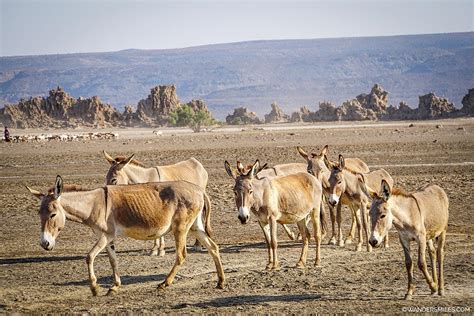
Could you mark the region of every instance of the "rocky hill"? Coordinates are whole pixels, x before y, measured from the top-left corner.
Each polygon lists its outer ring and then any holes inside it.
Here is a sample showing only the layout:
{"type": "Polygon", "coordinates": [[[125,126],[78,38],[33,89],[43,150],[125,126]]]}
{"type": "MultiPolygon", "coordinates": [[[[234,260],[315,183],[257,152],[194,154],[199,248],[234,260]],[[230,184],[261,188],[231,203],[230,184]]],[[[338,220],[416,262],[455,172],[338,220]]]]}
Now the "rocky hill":
{"type": "MultiPolygon", "coordinates": [[[[50,55],[44,56],[0,57],[0,106],[47,92],[52,87],[60,85],[74,97],[98,95],[107,103],[112,104],[122,111],[127,104],[137,104],[152,86],[175,84],[182,100],[203,99],[217,118],[222,119],[236,107],[245,106],[262,116],[267,106],[276,100],[283,111],[291,113],[303,106],[315,107],[324,100],[339,104],[378,83],[391,92],[391,102],[396,105],[403,101],[413,106],[418,103],[417,96],[434,91],[450,100],[460,107],[462,98],[468,89],[474,87],[474,32],[445,34],[380,37],[298,40],[258,41],[166,50],[129,50],[107,53],[50,55]]],[[[160,106],[157,99],[154,104],[160,106]]]]}
{"type": "MultiPolygon", "coordinates": [[[[7,104],[0,112],[0,122],[5,126],[16,128],[32,128],[47,127],[51,128],[98,127],[123,126],[150,126],[150,127],[167,125],[170,113],[182,105],[176,93],[176,86],[157,86],[152,88],[147,98],[139,101],[136,110],[128,104],[122,114],[111,105],[103,103],[96,95],[90,98],[74,98],[60,87],[50,90],[47,97],[38,96],[20,100],[17,104],[7,104]]],[[[196,110],[208,111],[206,104],[201,100],[193,100],[185,104],[196,110]]]]}

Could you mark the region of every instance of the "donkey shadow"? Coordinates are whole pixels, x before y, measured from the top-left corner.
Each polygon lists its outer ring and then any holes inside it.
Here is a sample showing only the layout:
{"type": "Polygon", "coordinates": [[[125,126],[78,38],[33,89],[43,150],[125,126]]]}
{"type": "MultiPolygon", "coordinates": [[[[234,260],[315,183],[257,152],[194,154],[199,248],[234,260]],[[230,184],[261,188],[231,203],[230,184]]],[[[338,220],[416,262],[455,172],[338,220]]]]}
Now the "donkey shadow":
{"type": "Polygon", "coordinates": [[[173,307],[175,309],[179,309],[189,307],[205,308],[214,307],[230,307],[234,306],[255,305],[259,305],[263,303],[274,302],[295,302],[313,300],[321,300],[321,294],[292,294],[290,295],[258,295],[236,296],[221,297],[206,301],[193,304],[178,304],[173,307]]]}
{"type": "MultiPolygon", "coordinates": [[[[160,282],[164,280],[166,276],[165,274],[157,274],[153,275],[136,275],[138,276],[130,275],[120,276],[121,281],[122,285],[128,285],[141,283],[156,282],[160,282]]],[[[70,281],[61,283],[56,283],[53,285],[66,286],[86,286],[90,284],[90,281],[87,279],[85,280],[70,281]]],[[[104,276],[97,279],[98,284],[102,286],[106,286],[112,284],[113,280],[111,276],[104,276]]]]}

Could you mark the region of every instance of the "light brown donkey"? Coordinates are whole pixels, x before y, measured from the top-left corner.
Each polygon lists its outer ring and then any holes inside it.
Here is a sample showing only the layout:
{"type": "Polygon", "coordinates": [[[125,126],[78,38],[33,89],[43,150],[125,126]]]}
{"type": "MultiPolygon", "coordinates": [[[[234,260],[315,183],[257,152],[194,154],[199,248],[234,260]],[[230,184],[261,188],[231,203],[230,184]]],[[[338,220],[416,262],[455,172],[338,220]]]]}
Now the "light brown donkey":
{"type": "MultiPolygon", "coordinates": [[[[321,151],[320,153],[315,153],[307,154],[301,146],[296,146],[299,153],[307,162],[307,171],[311,174],[315,176],[321,181],[325,200],[328,201],[329,193],[329,184],[328,180],[330,176],[331,172],[324,162],[325,156],[327,159],[328,148],[327,144],[321,151]]],[[[337,240],[338,247],[350,244],[354,238],[356,227],[356,218],[351,210],[352,220],[351,229],[345,240],[343,240],[342,225],[342,215],[341,211],[342,203],[340,200],[336,207],[337,211],[335,213],[335,207],[328,203],[332,227],[332,234],[329,243],[335,245],[337,240]],[[336,219],[338,227],[336,234],[336,219]]],[[[346,158],[345,163],[347,168],[359,173],[366,173],[370,172],[369,168],[365,162],[358,158],[346,158]]]]}
{"type": "MultiPolygon", "coordinates": [[[[346,166],[344,157],[339,154],[339,164],[334,164],[325,157],[325,165],[332,171],[328,180],[329,186],[329,195],[328,202],[334,207],[340,202],[345,205],[348,205],[352,211],[356,219],[359,239],[355,251],[361,251],[363,242],[362,233],[363,229],[365,230],[367,245],[367,252],[372,250],[369,241],[370,229],[368,216],[371,199],[371,195],[379,191],[381,180],[384,179],[392,186],[393,180],[389,173],[383,169],[381,169],[367,173],[359,173],[349,169],[346,166]]],[[[385,239],[386,246],[388,244],[388,234],[385,239]]]]}
{"type": "MultiPolygon", "coordinates": [[[[270,167],[266,163],[260,167],[256,172],[256,178],[261,179],[265,177],[269,178],[273,178],[277,176],[283,176],[297,173],[302,172],[306,172],[306,165],[302,163],[293,163],[281,164],[270,167]]],[[[241,175],[249,172],[254,165],[249,165],[245,166],[239,161],[237,161],[237,169],[241,175]]],[[[281,224],[289,238],[292,240],[298,239],[297,235],[285,224],[281,224]]],[[[307,218],[307,222],[310,220],[307,218]]]]}
{"type": "Polygon", "coordinates": [[[209,198],[203,189],[191,183],[184,181],[165,182],[130,185],[108,186],[92,190],[86,190],[73,185],[64,186],[61,177],[57,176],[53,189],[47,195],[27,187],[30,192],[41,200],[39,212],[41,224],[41,246],[47,250],[52,250],[55,245],[55,241],[67,218],[82,223],[90,227],[99,238],[97,242],[88,254],[86,259],[89,275],[91,292],[94,296],[98,294],[99,287],[94,272],[94,260],[98,253],[106,248],[113,271],[114,284],[109,290],[108,295],[116,292],[121,283],[117,270],[117,261],[115,251],[109,244],[118,236],[124,236],[142,240],[155,239],[170,231],[174,234],[176,249],[176,262],[164,282],[160,284],[160,288],[164,288],[170,285],[186,257],[186,238],[189,231],[206,246],[215,263],[218,276],[218,288],[223,288],[225,279],[217,244],[210,238],[210,203],[209,198]],[[201,212],[206,209],[205,223],[202,222],[201,212]]]}
{"type": "Polygon", "coordinates": [[[264,234],[268,250],[269,261],[266,268],[270,270],[280,268],[277,253],[277,223],[284,224],[297,223],[303,240],[303,247],[297,267],[304,267],[306,263],[310,234],[306,227],[306,218],[309,213],[311,217],[316,241],[316,254],[315,265],[320,265],[320,257],[321,231],[320,218],[322,191],[320,182],[313,176],[306,173],[300,173],[280,177],[256,179],[255,175],[259,167],[258,159],[247,174],[239,174],[231,168],[229,163],[225,160],[225,168],[228,174],[235,180],[234,191],[236,205],[239,211],[238,217],[242,224],[248,223],[250,216],[250,211],[256,215],[264,234]]]}
{"type": "MultiPolygon", "coordinates": [[[[111,164],[106,176],[106,185],[125,184],[131,184],[153,182],[184,180],[196,184],[205,190],[208,180],[208,174],[200,162],[194,158],[179,162],[175,164],[148,168],[141,163],[134,159],[134,154],[129,157],[121,156],[114,158],[110,156],[107,152],[103,151],[105,159],[111,164]]],[[[165,244],[163,235],[160,239],[156,239],[152,248],[151,255],[165,256],[165,244]]],[[[201,247],[197,239],[193,249],[200,251],[201,247]]]]}
{"type": "Polygon", "coordinates": [[[449,213],[449,200],[444,190],[436,185],[430,185],[417,192],[409,193],[399,189],[391,190],[391,186],[384,180],[382,180],[380,193],[372,202],[370,213],[372,225],[372,232],[369,243],[377,248],[393,224],[399,233],[400,241],[403,247],[408,278],[408,289],[404,299],[411,299],[414,291],[413,276],[413,264],[410,253],[410,242],[414,240],[418,245],[418,267],[422,272],[433,294],[437,291],[439,295],[444,295],[444,249],[449,213]],[[427,270],[425,254],[426,246],[428,246],[432,269],[432,278],[427,270]],[[433,244],[433,240],[437,240],[437,250],[433,244]],[[438,269],[439,279],[437,273],[436,268],[438,269]]]}

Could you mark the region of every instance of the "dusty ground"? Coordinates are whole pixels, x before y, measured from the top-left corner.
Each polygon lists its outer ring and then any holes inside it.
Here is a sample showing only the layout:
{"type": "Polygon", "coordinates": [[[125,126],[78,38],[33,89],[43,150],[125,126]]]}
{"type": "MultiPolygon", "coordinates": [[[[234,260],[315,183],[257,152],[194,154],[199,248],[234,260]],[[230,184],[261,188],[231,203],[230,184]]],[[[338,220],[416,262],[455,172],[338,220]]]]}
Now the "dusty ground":
{"type": "MultiPolygon", "coordinates": [[[[0,241],[0,312],[117,312],[121,311],[158,312],[280,312],[293,314],[323,312],[403,312],[405,307],[460,307],[474,309],[473,221],[474,165],[474,119],[431,122],[415,122],[415,127],[409,127],[409,122],[345,126],[341,125],[323,125],[319,128],[288,126],[264,130],[248,128],[244,131],[230,130],[199,134],[167,131],[160,137],[153,135],[150,130],[121,130],[119,140],[82,143],[0,144],[0,241]],[[391,247],[387,250],[378,250],[370,254],[327,245],[327,237],[322,250],[322,268],[313,268],[314,246],[309,253],[310,266],[304,271],[293,268],[300,251],[300,242],[290,242],[280,231],[281,240],[279,252],[283,267],[280,271],[269,273],[264,271],[267,256],[262,234],[255,220],[243,227],[237,219],[231,188],[232,182],[223,169],[223,161],[240,159],[249,163],[256,159],[273,164],[303,160],[296,152],[295,145],[317,149],[329,143],[333,159],[338,153],[363,158],[371,167],[382,166],[392,174],[397,184],[412,190],[426,183],[437,183],[445,189],[450,199],[450,221],[445,265],[446,297],[431,297],[420,272],[415,270],[417,288],[413,302],[402,301],[406,286],[406,275],[401,247],[394,230],[391,235],[391,247]],[[224,290],[215,290],[216,276],[212,259],[208,254],[189,251],[187,259],[173,286],[163,292],[155,289],[174,263],[173,237],[167,237],[167,254],[164,258],[148,257],[144,249],[152,243],[122,239],[117,241],[119,264],[123,285],[118,295],[112,297],[104,296],[105,288],[99,297],[91,297],[88,285],[85,256],[95,239],[87,227],[69,221],[60,236],[53,252],[43,251],[39,244],[38,201],[27,193],[24,184],[43,190],[52,185],[56,174],[61,174],[66,183],[76,183],[94,187],[102,186],[108,166],[100,153],[103,148],[113,154],[132,154],[150,166],[171,163],[193,156],[202,162],[210,175],[208,188],[213,204],[212,224],[219,244],[228,284],[224,290]]],[[[109,262],[104,254],[96,259],[96,271],[101,285],[107,287],[111,280],[109,262]]],[[[345,232],[349,224],[349,215],[345,210],[345,232]]]]}

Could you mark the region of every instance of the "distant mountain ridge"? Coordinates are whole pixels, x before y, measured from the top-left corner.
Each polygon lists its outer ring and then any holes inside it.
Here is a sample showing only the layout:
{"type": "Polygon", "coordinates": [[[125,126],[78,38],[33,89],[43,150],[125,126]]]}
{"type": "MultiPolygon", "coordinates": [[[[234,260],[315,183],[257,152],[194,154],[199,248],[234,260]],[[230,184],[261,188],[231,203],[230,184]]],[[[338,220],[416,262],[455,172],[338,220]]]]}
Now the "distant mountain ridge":
{"type": "Polygon", "coordinates": [[[11,57],[0,57],[0,105],[17,102],[20,98],[47,94],[50,88],[59,85],[76,97],[100,96],[103,101],[122,109],[127,104],[136,105],[152,86],[175,84],[184,103],[192,99],[203,99],[217,118],[222,119],[236,107],[245,106],[261,115],[268,112],[273,101],[277,102],[285,112],[290,113],[305,105],[312,109],[317,109],[318,102],[329,101],[340,104],[379,83],[389,92],[389,103],[396,105],[403,100],[413,107],[418,106],[418,96],[433,91],[455,103],[459,107],[467,90],[474,87],[474,32],[444,34],[354,38],[259,41],[211,45],[179,49],[157,50],[128,50],[106,53],[90,53],[11,57]]]}

